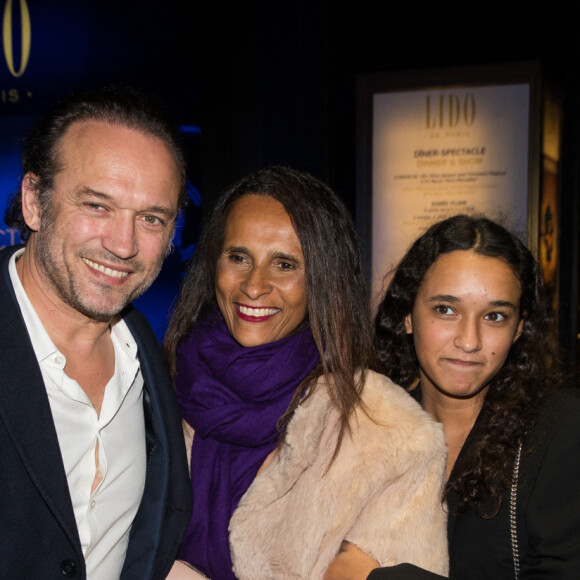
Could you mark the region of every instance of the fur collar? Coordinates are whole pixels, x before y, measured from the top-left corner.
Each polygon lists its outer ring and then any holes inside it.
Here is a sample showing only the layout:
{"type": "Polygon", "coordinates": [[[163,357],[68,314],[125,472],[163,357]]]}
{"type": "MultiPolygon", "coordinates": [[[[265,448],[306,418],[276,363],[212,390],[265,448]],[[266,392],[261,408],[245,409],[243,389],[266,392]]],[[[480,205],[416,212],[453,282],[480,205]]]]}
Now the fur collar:
{"type": "Polygon", "coordinates": [[[351,421],[352,435],[344,438],[339,454],[328,470],[338,434],[338,413],[332,405],[323,379],[317,384],[313,393],[296,411],[289,424],[286,438],[276,457],[264,472],[256,478],[242,499],[230,522],[230,541],[235,573],[241,580],[284,579],[320,579],[345,538],[354,542],[384,565],[410,562],[443,575],[447,570],[446,513],[441,500],[445,463],[445,445],[441,426],[435,423],[407,393],[384,376],[368,371],[363,397],[367,412],[358,409],[351,421]]]}

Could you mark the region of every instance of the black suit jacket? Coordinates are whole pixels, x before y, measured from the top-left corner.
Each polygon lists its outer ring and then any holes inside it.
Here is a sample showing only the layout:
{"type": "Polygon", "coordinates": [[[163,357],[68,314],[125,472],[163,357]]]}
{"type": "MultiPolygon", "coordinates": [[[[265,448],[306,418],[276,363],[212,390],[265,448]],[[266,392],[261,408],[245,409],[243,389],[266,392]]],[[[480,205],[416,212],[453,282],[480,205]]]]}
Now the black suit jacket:
{"type": "MultiPolygon", "coordinates": [[[[85,566],[58,441],[42,376],[8,275],[8,261],[15,248],[8,248],[0,254],[0,578],[49,580],[66,577],[86,578],[85,566]]],[[[186,457],[180,419],[171,384],[157,340],[142,314],[129,306],[122,315],[137,342],[141,369],[145,384],[145,412],[148,458],[145,487],[141,503],[131,529],[127,554],[121,578],[135,580],[165,578],[172,564],[190,516],[191,495],[186,457]]]]}

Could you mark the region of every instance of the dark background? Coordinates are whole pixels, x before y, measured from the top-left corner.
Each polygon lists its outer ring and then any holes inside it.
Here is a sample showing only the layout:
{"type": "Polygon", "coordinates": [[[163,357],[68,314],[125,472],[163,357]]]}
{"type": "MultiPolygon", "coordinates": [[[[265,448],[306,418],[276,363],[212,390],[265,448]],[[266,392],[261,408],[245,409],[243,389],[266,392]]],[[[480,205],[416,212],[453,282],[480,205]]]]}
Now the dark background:
{"type": "MultiPolygon", "coordinates": [[[[555,2],[517,7],[511,2],[496,3],[327,2],[318,0],[221,2],[131,0],[117,1],[27,0],[32,22],[32,47],[29,65],[24,76],[15,80],[0,61],[0,90],[17,89],[21,97],[18,103],[0,102],[0,185],[7,176],[16,186],[19,168],[3,163],[3,156],[13,164],[16,147],[9,139],[21,132],[56,98],[71,91],[121,81],[152,91],[161,97],[182,126],[202,131],[183,133],[190,169],[190,181],[201,193],[203,203],[190,222],[198,221],[225,187],[249,171],[270,164],[285,164],[309,171],[330,184],[341,195],[354,215],[356,206],[356,75],[367,73],[532,61],[540,63],[543,82],[556,89],[563,101],[562,156],[560,170],[560,337],[571,361],[578,358],[578,227],[580,219],[580,63],[579,4],[555,2]]],[[[0,0],[1,9],[9,0],[0,0]]],[[[18,2],[12,2],[16,14],[18,2]]]]}

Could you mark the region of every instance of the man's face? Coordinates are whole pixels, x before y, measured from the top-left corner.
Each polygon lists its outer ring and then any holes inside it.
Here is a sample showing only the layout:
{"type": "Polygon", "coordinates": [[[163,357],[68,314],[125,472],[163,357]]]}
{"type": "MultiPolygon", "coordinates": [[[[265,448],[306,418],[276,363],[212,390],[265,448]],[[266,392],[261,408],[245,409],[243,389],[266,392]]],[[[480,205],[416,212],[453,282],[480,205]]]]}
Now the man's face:
{"type": "Polygon", "coordinates": [[[178,206],[180,175],[172,154],[161,140],[125,127],[98,121],[82,121],[74,124],[64,133],[58,148],[62,168],[55,176],[49,207],[43,213],[38,205],[33,175],[26,175],[23,184],[23,213],[32,232],[26,249],[33,252],[33,261],[42,281],[47,286],[43,290],[48,299],[70,307],[85,316],[97,320],[108,320],[149,287],[158,274],[172,237],[178,206]]]}

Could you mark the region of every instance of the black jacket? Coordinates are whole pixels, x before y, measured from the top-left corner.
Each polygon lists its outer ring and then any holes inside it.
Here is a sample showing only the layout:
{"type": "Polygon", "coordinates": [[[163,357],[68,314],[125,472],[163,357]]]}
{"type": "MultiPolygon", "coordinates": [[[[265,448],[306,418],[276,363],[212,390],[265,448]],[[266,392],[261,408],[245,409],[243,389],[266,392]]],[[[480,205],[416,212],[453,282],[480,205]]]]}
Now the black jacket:
{"type": "MultiPolygon", "coordinates": [[[[520,467],[517,500],[517,537],[520,555],[520,580],[575,580],[580,578],[580,393],[574,388],[557,392],[546,400],[537,424],[525,438],[520,467]]],[[[513,580],[514,574],[509,512],[510,506],[509,493],[505,492],[501,510],[493,519],[480,518],[472,511],[456,515],[457,498],[451,495],[449,501],[448,533],[450,554],[450,576],[452,580],[513,580]]],[[[407,569],[404,576],[395,568],[386,568],[373,571],[367,580],[434,580],[442,577],[418,569],[407,569]]],[[[463,448],[460,457],[477,435],[477,421],[463,448]]]]}
{"type": "MultiPolygon", "coordinates": [[[[85,566],[56,432],[43,379],[13,290],[8,271],[9,258],[16,248],[0,251],[0,414],[0,578],[39,580],[86,577],[85,566]]],[[[180,419],[171,384],[157,340],[142,314],[129,306],[122,315],[137,343],[140,363],[145,385],[144,399],[148,459],[144,494],[131,530],[127,554],[121,578],[128,580],[164,579],[172,564],[190,516],[191,495],[186,457],[180,419]]]]}

